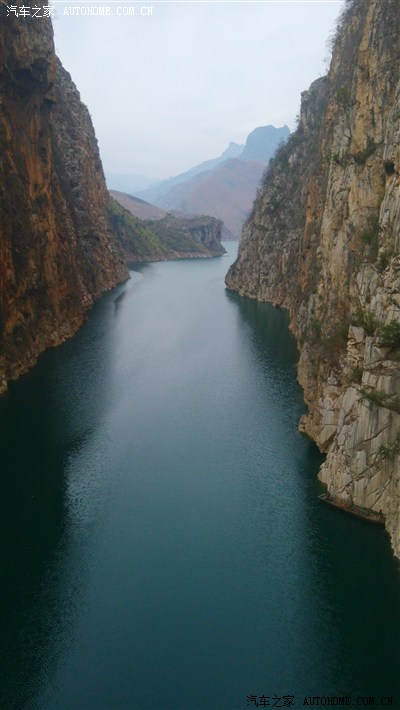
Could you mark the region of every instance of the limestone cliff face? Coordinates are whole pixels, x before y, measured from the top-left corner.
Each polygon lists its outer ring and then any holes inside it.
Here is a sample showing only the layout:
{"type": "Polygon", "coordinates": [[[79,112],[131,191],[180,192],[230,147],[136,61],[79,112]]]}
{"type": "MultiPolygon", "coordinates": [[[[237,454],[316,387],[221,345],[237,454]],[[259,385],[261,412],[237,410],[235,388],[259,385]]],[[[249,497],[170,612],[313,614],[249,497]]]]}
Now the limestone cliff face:
{"type": "Polygon", "coordinates": [[[400,556],[400,80],[400,4],[395,0],[348,1],[340,24],[328,77],[317,80],[303,95],[299,128],[272,162],[243,232],[238,259],[227,274],[226,285],[244,295],[274,302],[288,308],[301,353],[298,371],[309,412],[300,425],[328,455],[319,475],[333,495],[384,513],[396,556],[400,556]]]}
{"type": "Polygon", "coordinates": [[[0,273],[1,300],[0,315],[0,391],[4,391],[7,380],[15,378],[34,363],[39,353],[48,346],[57,344],[74,333],[82,322],[93,299],[128,276],[122,254],[109,225],[108,198],[96,140],[90,118],[69,75],[55,58],[51,23],[48,19],[33,20],[4,16],[5,3],[1,1],[0,46],[0,86],[1,100],[0,123],[0,246],[1,250],[0,273]]]}

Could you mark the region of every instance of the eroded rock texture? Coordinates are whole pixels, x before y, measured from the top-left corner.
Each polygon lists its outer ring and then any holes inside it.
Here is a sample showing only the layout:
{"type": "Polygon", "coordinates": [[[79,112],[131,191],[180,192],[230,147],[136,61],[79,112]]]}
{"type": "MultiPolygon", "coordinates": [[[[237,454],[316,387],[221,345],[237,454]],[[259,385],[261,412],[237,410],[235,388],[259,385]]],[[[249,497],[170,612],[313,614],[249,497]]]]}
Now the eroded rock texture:
{"type": "Polygon", "coordinates": [[[319,475],[333,495],[384,513],[395,554],[400,557],[400,81],[400,4],[395,0],[354,0],[348,3],[340,24],[328,76],[317,80],[303,95],[299,127],[273,161],[243,231],[238,259],[227,274],[226,285],[244,295],[279,304],[289,309],[292,327],[301,351],[298,374],[309,410],[300,425],[328,455],[319,475]]]}
{"type": "Polygon", "coordinates": [[[7,380],[16,378],[36,361],[38,354],[48,346],[57,344],[74,333],[81,324],[90,305],[102,293],[128,276],[122,253],[110,226],[108,209],[109,201],[95,135],[89,114],[68,74],[55,57],[50,19],[24,19],[3,15],[4,3],[1,3],[0,42],[0,244],[1,251],[0,270],[1,305],[0,312],[0,391],[4,391],[7,380]]]}

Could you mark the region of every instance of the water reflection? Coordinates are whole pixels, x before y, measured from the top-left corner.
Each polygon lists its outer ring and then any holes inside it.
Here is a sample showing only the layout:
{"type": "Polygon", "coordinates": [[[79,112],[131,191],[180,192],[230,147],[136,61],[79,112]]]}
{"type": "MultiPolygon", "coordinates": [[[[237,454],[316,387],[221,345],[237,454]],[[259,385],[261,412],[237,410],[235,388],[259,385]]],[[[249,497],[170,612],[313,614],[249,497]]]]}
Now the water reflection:
{"type": "Polygon", "coordinates": [[[116,710],[123,708],[244,708],[247,693],[342,692],[348,687],[368,692],[372,666],[384,693],[394,679],[399,587],[386,538],[379,531],[355,527],[318,503],[316,473],[321,455],[296,429],[304,404],[293,373],[297,355],[294,339],[285,332],[286,313],[224,292],[225,261],[155,264],[101,301],[76,339],[42,357],[36,370],[11,388],[10,396],[0,402],[4,499],[3,531],[9,541],[2,592],[7,609],[2,669],[5,674],[3,705],[8,708],[116,710]],[[383,658],[375,659],[374,645],[383,658]]]}
{"type": "MultiPolygon", "coordinates": [[[[309,679],[315,682],[301,688],[301,692],[328,694],[369,695],[392,695],[400,701],[400,616],[399,579],[400,565],[394,561],[388,538],[384,530],[347,516],[320,504],[317,496],[321,489],[316,476],[323,457],[312,442],[308,442],[308,455],[299,458],[295,499],[285,487],[285,497],[289,498],[291,513],[297,516],[297,526],[291,521],[292,534],[297,530],[299,545],[293,544],[292,564],[299,570],[299,583],[294,592],[299,601],[299,615],[307,621],[305,627],[298,618],[293,620],[293,626],[306,644],[317,644],[319,648],[314,655],[318,660],[314,669],[310,669],[309,679]]],[[[288,317],[287,313],[268,304],[246,299],[228,291],[227,298],[236,305],[242,319],[248,326],[254,347],[258,352],[257,360],[265,365],[266,383],[272,371],[279,389],[279,401],[284,405],[287,398],[284,388],[290,379],[288,365],[294,366],[297,359],[297,350],[294,338],[287,335],[288,317]]],[[[293,407],[293,391],[290,395],[291,414],[298,418],[304,410],[301,403],[293,407]]]]}
{"type": "MultiPolygon", "coordinates": [[[[56,349],[43,354],[34,370],[11,385],[9,392],[0,402],[1,501],[0,532],[2,543],[2,583],[0,591],[3,620],[1,638],[1,660],[2,688],[1,707],[22,709],[28,701],[27,689],[39,690],[42,678],[47,678],[59,652],[60,630],[72,622],[80,598],[66,581],[65,568],[71,533],[70,507],[66,489],[66,470],[72,458],[78,454],[98,427],[102,417],[112,357],[112,306],[116,293],[107,294],[91,313],[91,317],[75,338],[56,349]]],[[[80,573],[77,568],[75,578],[78,589],[80,573]]]]}
{"type": "Polygon", "coordinates": [[[388,537],[383,529],[321,505],[315,507],[309,545],[311,563],[309,570],[313,588],[318,588],[319,592],[315,599],[318,609],[318,632],[322,637],[331,638],[332,644],[340,642],[332,656],[334,667],[335,686],[352,695],[393,695],[400,700],[400,679],[399,670],[400,648],[400,630],[399,565],[394,561],[388,537]]]}
{"type": "Polygon", "coordinates": [[[298,359],[298,353],[295,338],[288,330],[289,324],[289,315],[285,309],[277,308],[270,304],[239,296],[235,292],[226,290],[226,297],[236,304],[242,320],[248,324],[252,331],[252,336],[255,343],[260,350],[268,355],[268,359],[277,364],[282,361],[286,363],[291,362],[294,366],[298,359]]]}
{"type": "Polygon", "coordinates": [[[2,490],[1,499],[2,507],[0,519],[2,546],[2,568],[1,603],[4,616],[1,638],[1,665],[3,697],[2,702],[5,708],[24,707],[28,698],[24,694],[24,688],[40,683],[43,658],[48,657],[55,629],[60,620],[58,580],[47,583],[48,574],[53,566],[61,543],[65,538],[68,525],[64,502],[64,469],[65,455],[64,442],[59,440],[57,420],[51,416],[51,398],[46,387],[42,390],[40,400],[28,386],[26,396],[19,397],[22,388],[16,385],[1,403],[0,411],[2,490]],[[46,440],[39,446],[41,439],[46,431],[46,440]]]}

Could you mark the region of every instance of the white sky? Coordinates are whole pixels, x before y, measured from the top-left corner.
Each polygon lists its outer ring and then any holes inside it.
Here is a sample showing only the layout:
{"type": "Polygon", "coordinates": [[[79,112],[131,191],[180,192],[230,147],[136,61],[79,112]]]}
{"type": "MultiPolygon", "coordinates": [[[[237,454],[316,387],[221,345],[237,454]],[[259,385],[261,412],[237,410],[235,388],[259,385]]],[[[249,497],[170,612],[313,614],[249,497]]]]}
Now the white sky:
{"type": "Polygon", "coordinates": [[[66,69],[70,72],[93,119],[105,171],[147,175],[154,178],[162,178],[179,173],[204,160],[218,156],[231,140],[242,144],[251,130],[260,125],[287,125],[293,130],[300,103],[300,94],[315,79],[326,72],[327,42],[344,0],[189,1],[167,0],[144,3],[119,0],[79,1],[54,2],[57,15],[53,22],[56,50],[66,69]],[[89,17],[64,15],[65,8],[109,7],[112,16],[89,17]],[[135,7],[135,16],[117,16],[126,7],[135,7]],[[152,7],[152,15],[141,16],[141,7],[152,7]]]}

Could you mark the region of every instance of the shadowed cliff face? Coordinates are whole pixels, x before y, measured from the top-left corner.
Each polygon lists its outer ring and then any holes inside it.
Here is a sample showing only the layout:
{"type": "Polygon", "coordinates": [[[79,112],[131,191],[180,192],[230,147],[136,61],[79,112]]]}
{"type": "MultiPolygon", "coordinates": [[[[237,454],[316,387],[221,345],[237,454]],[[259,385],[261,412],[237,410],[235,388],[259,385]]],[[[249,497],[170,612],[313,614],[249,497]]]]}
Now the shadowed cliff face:
{"type": "Polygon", "coordinates": [[[238,259],[226,277],[227,286],[247,296],[277,303],[288,308],[301,352],[298,372],[309,410],[300,425],[328,455],[319,475],[333,495],[384,512],[395,553],[400,556],[400,122],[399,48],[400,6],[395,0],[352,1],[341,21],[328,77],[317,80],[303,95],[299,128],[277,155],[265,177],[264,184],[243,231],[238,259]]]}
{"type": "Polygon", "coordinates": [[[55,345],[74,333],[82,322],[94,298],[128,276],[121,249],[116,242],[109,223],[108,198],[96,140],[90,118],[69,75],[55,58],[51,24],[49,19],[29,20],[4,16],[2,2],[0,30],[0,79],[1,101],[0,126],[1,244],[0,283],[1,288],[0,333],[0,391],[6,389],[6,380],[15,378],[34,363],[39,353],[49,345],[55,345]]]}

